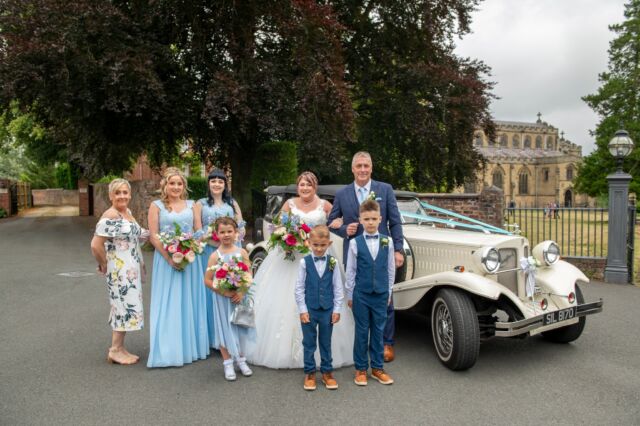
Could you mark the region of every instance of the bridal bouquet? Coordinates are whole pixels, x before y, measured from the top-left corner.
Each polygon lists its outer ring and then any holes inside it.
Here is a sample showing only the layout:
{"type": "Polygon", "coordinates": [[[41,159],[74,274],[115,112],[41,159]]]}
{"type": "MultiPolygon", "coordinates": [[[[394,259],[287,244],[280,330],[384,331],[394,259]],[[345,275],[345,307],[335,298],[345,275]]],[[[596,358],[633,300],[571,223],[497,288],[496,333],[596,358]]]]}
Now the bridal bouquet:
{"type": "Polygon", "coordinates": [[[182,270],[189,264],[194,262],[197,255],[202,253],[204,249],[204,243],[200,242],[192,232],[183,232],[179,224],[174,223],[174,229],[161,232],[157,235],[163,245],[164,249],[168,251],[174,263],[182,270]]]}
{"type": "Polygon", "coordinates": [[[225,261],[219,257],[217,264],[207,268],[214,272],[213,287],[221,291],[240,291],[247,294],[252,283],[252,278],[247,264],[243,262],[242,256],[237,255],[233,255],[229,261],[225,261]]]}
{"type": "Polygon", "coordinates": [[[285,259],[295,261],[295,252],[304,254],[310,252],[305,242],[308,238],[308,234],[311,230],[310,226],[304,223],[299,216],[282,212],[274,218],[273,225],[271,225],[271,235],[268,244],[269,249],[281,247],[285,254],[285,259]]]}

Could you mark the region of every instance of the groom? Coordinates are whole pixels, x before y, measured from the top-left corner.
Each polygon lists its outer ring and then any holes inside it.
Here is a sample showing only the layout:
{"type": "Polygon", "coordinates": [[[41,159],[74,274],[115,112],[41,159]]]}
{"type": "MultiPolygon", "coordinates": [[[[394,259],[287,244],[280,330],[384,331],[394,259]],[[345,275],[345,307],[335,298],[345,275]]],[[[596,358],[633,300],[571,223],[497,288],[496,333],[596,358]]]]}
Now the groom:
{"type": "MultiPolygon", "coordinates": [[[[354,155],[352,161],[352,171],[355,180],[353,184],[347,185],[336,193],[333,206],[328,218],[328,224],[337,218],[342,218],[343,224],[337,229],[330,230],[343,238],[343,262],[346,266],[349,243],[350,239],[362,234],[363,228],[359,223],[359,207],[362,202],[368,199],[374,199],[379,203],[382,220],[377,231],[392,238],[395,251],[394,255],[396,268],[400,268],[404,264],[403,249],[403,239],[401,219],[393,189],[389,184],[372,180],[371,175],[373,166],[371,157],[368,152],[361,151],[354,155]]],[[[393,298],[387,309],[387,320],[383,334],[384,346],[384,362],[391,362],[394,358],[394,341],[395,319],[393,303],[393,298]]]]}

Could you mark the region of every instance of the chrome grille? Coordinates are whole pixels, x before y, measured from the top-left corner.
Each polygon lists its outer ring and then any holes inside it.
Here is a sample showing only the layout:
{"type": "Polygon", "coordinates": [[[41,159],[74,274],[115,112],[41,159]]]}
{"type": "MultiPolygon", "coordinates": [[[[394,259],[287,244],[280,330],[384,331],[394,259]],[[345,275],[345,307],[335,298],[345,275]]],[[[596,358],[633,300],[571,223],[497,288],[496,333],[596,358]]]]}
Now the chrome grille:
{"type": "Polygon", "coordinates": [[[514,269],[518,268],[517,250],[511,248],[499,249],[501,261],[500,268],[498,272],[497,279],[500,284],[511,290],[514,294],[518,294],[518,271],[514,269]],[[512,270],[508,272],[500,272],[506,270],[512,270]]]}

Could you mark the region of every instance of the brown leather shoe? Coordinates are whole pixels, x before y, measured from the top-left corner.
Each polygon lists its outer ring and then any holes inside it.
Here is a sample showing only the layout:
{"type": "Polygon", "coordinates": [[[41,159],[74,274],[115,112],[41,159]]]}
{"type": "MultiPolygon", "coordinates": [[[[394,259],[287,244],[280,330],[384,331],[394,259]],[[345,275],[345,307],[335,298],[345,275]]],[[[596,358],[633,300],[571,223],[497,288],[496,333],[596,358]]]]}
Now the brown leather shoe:
{"type": "Polygon", "coordinates": [[[394,349],[392,345],[384,345],[384,350],[383,354],[384,358],[384,362],[391,362],[395,359],[394,349]]]}
{"type": "Polygon", "coordinates": [[[316,376],[315,371],[314,373],[310,373],[305,375],[304,384],[304,386],[303,386],[305,390],[312,391],[316,389],[316,376]]]}
{"type": "Polygon", "coordinates": [[[356,370],[355,374],[355,378],[354,381],[356,385],[361,386],[366,386],[367,384],[367,374],[366,370],[356,370]]]}
{"type": "Polygon", "coordinates": [[[329,373],[323,373],[322,376],[322,381],[327,389],[329,389],[333,390],[338,389],[338,385],[332,374],[332,372],[327,372],[329,373]]]}
{"type": "Polygon", "coordinates": [[[373,369],[372,367],[372,374],[371,372],[372,377],[379,381],[381,384],[385,385],[389,385],[394,383],[394,381],[384,370],[380,369],[373,369]]]}

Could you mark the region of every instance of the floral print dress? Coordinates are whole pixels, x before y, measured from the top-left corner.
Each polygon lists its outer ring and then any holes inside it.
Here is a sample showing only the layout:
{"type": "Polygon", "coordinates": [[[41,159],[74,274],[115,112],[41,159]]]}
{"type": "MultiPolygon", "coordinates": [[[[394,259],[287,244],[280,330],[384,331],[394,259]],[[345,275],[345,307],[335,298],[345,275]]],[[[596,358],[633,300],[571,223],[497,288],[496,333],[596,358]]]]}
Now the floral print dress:
{"type": "Polygon", "coordinates": [[[111,308],[109,316],[109,323],[114,331],[130,331],[142,329],[144,324],[141,279],[143,259],[140,251],[139,244],[143,229],[134,221],[132,222],[123,218],[112,219],[104,218],[97,223],[95,235],[107,238],[105,246],[107,261],[107,271],[106,278],[111,308]]]}

